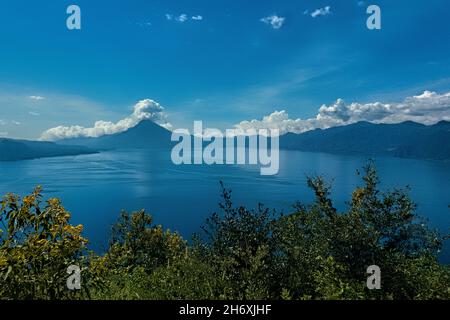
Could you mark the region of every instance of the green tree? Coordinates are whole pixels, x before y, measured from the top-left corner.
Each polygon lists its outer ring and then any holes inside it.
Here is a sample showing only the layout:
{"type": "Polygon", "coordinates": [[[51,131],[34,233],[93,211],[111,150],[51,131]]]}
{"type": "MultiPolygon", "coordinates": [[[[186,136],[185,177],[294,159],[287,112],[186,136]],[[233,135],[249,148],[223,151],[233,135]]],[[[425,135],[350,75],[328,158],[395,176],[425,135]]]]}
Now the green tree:
{"type": "Polygon", "coordinates": [[[41,188],[37,187],[33,193],[23,198],[10,194],[6,195],[1,202],[1,209],[0,218],[2,225],[0,232],[0,298],[15,299],[52,299],[75,298],[81,295],[67,289],[66,282],[68,265],[78,265],[81,269],[87,265],[83,253],[86,249],[87,240],[81,234],[83,229],[81,225],[73,226],[69,223],[70,215],[63,207],[58,199],[49,199],[43,208],[41,201],[41,188]]]}

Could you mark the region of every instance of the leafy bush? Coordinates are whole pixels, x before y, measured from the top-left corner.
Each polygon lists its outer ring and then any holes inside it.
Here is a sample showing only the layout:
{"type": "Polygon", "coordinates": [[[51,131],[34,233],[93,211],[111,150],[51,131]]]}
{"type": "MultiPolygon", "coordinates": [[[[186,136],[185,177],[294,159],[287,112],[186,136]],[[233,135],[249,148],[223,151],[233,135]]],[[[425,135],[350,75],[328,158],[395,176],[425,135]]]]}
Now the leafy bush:
{"type": "Polygon", "coordinates": [[[67,275],[66,270],[69,265],[86,265],[83,253],[86,249],[87,240],[81,236],[83,226],[73,226],[68,223],[70,215],[62,206],[59,200],[55,199],[48,200],[44,208],[41,208],[41,190],[39,186],[31,195],[24,197],[22,201],[19,197],[11,194],[6,195],[1,203],[1,213],[0,217],[3,227],[0,231],[0,297],[16,299],[58,299],[75,297],[74,293],[67,290],[66,283],[67,275]]]}
{"type": "Polygon", "coordinates": [[[231,191],[222,186],[221,211],[212,215],[206,222],[200,235],[195,236],[190,244],[177,234],[154,225],[152,217],[143,210],[129,214],[124,211],[113,228],[109,249],[104,255],[96,255],[86,250],[87,240],[81,236],[82,227],[69,225],[70,216],[56,199],[50,199],[44,208],[40,208],[41,197],[39,189],[22,200],[17,196],[7,195],[1,203],[0,256],[0,298],[29,299],[259,299],[450,299],[450,267],[439,263],[437,257],[445,238],[427,227],[427,223],[416,214],[416,206],[410,199],[407,189],[397,189],[386,192],[379,191],[379,183],[374,164],[370,162],[364,169],[363,184],[355,189],[345,211],[338,212],[330,198],[331,188],[322,177],[309,178],[307,182],[315,195],[315,201],[307,206],[296,202],[291,213],[282,214],[261,205],[253,210],[233,205],[231,191]],[[66,267],[72,263],[83,267],[83,292],[71,292],[66,289],[66,267]],[[366,289],[367,269],[371,264],[381,267],[381,290],[366,289]]]}

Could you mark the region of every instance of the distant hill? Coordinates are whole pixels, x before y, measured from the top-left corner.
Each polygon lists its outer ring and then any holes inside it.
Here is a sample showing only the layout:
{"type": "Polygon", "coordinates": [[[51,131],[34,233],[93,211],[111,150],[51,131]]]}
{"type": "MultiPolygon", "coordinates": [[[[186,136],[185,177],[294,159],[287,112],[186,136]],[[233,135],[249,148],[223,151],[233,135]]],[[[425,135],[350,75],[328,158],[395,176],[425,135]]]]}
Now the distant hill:
{"type": "MultiPolygon", "coordinates": [[[[434,125],[428,126],[412,122],[405,122],[397,124],[374,124],[367,122],[362,122],[323,130],[319,129],[299,134],[289,133],[280,137],[280,149],[350,155],[377,156],[388,156],[408,158],[443,160],[450,160],[450,122],[442,121],[434,125]]],[[[99,150],[105,150],[133,148],[169,148],[175,144],[171,140],[171,132],[149,120],[142,121],[136,126],[124,132],[95,138],[82,138],[59,140],[57,143],[7,139],[0,139],[0,161],[16,160],[95,153],[99,150]]],[[[209,143],[204,142],[204,146],[209,143]]]]}
{"type": "Polygon", "coordinates": [[[299,134],[290,133],[280,137],[280,148],[285,149],[338,154],[349,155],[386,156],[426,159],[445,160],[450,160],[450,122],[442,121],[434,125],[428,126],[412,122],[405,122],[397,124],[374,124],[366,122],[361,122],[345,126],[335,127],[324,130],[319,129],[299,134]]]}
{"type": "Polygon", "coordinates": [[[66,139],[57,141],[58,144],[71,145],[79,145],[101,150],[109,149],[128,148],[157,148],[170,147],[171,143],[171,132],[155,123],[149,120],[144,120],[134,127],[124,132],[110,135],[106,135],[96,138],[82,138],[66,139]]]}
{"type": "Polygon", "coordinates": [[[45,142],[9,139],[4,138],[0,138],[0,161],[8,161],[32,159],[46,157],[51,157],[75,155],[95,153],[97,151],[82,146],[60,145],[50,142],[45,142]]]}

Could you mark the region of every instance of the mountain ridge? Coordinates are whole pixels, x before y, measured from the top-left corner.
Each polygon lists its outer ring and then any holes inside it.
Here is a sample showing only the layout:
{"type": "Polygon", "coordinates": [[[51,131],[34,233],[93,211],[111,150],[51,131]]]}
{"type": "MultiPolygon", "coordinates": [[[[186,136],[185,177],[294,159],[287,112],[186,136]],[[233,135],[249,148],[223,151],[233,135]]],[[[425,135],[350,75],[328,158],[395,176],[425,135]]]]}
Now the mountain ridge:
{"type": "Polygon", "coordinates": [[[59,144],[68,145],[80,145],[100,149],[116,149],[121,147],[132,148],[160,148],[170,146],[171,131],[168,130],[149,120],[143,120],[135,126],[125,131],[109,135],[105,135],[98,137],[88,137],[65,139],[55,141],[59,144]]]}
{"type": "Polygon", "coordinates": [[[394,124],[376,124],[368,122],[360,122],[348,125],[309,131],[301,134],[289,133],[280,137],[280,149],[352,155],[385,156],[441,160],[446,160],[450,159],[450,122],[446,121],[441,121],[433,125],[426,125],[410,121],[394,124]]]}
{"type": "MultiPolygon", "coordinates": [[[[326,129],[316,129],[299,134],[293,133],[288,133],[280,137],[280,149],[348,155],[369,156],[385,156],[437,160],[450,160],[450,122],[443,120],[433,125],[426,125],[410,121],[393,124],[379,124],[363,121],[343,126],[338,126],[326,129]]],[[[0,161],[19,160],[70,155],[89,154],[105,150],[142,148],[153,149],[170,148],[175,143],[171,141],[171,131],[168,130],[149,120],[144,120],[134,127],[119,133],[93,138],[76,138],[59,140],[55,142],[47,142],[9,139],[5,138],[0,138],[0,161]]]]}

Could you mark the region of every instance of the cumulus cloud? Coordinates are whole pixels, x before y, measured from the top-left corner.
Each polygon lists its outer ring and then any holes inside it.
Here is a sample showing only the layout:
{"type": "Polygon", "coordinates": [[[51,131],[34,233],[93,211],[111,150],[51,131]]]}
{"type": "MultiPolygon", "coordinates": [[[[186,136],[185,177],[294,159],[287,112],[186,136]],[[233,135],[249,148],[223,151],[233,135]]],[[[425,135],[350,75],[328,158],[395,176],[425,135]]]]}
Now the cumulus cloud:
{"type": "Polygon", "coordinates": [[[195,21],[199,21],[203,20],[203,16],[199,15],[195,15],[197,16],[192,16],[192,18],[191,19],[195,21]]]}
{"type": "Polygon", "coordinates": [[[324,16],[328,15],[332,13],[331,11],[331,7],[329,6],[325,6],[327,7],[319,8],[310,13],[311,17],[315,18],[320,16],[324,16]]]}
{"type": "Polygon", "coordinates": [[[262,22],[269,25],[274,29],[279,29],[283,26],[285,22],[285,19],[286,18],[275,15],[270,15],[272,16],[265,17],[259,20],[262,22]]]}
{"type": "Polygon", "coordinates": [[[59,126],[45,131],[41,136],[41,140],[51,141],[70,138],[87,137],[96,137],[123,132],[137,125],[143,120],[150,120],[167,129],[173,128],[167,120],[167,116],[164,111],[164,108],[158,103],[150,99],[146,99],[138,102],[134,107],[133,113],[129,116],[115,123],[108,121],[99,121],[95,122],[94,126],[87,128],[79,125],[73,126],[59,126]]]}
{"type": "Polygon", "coordinates": [[[178,22],[183,23],[188,20],[188,18],[187,14],[182,14],[180,15],[174,19],[178,22]]]}
{"type": "Polygon", "coordinates": [[[330,105],[322,105],[319,109],[317,114],[314,118],[304,119],[291,119],[285,110],[276,111],[260,120],[242,121],[234,127],[244,130],[255,129],[279,129],[281,135],[288,132],[301,133],[319,128],[324,129],[336,126],[346,125],[362,121],[366,121],[376,123],[397,123],[407,121],[412,121],[428,125],[433,124],[442,120],[450,121],[450,93],[439,94],[435,92],[426,91],[422,94],[417,96],[408,97],[399,103],[383,103],[379,102],[369,103],[360,103],[354,102],[348,105],[344,100],[339,99],[334,103],[330,105]]]}
{"type": "Polygon", "coordinates": [[[298,133],[303,132],[314,129],[312,124],[308,120],[296,119],[290,119],[288,113],[284,110],[280,111],[276,111],[260,120],[243,121],[236,125],[235,124],[235,128],[243,130],[246,132],[253,130],[266,129],[276,129],[280,130],[280,134],[284,134],[288,132],[293,132],[298,133]]]}
{"type": "Polygon", "coordinates": [[[38,101],[40,100],[44,100],[45,98],[46,97],[36,95],[32,95],[28,97],[30,98],[29,99],[38,101]]]}

